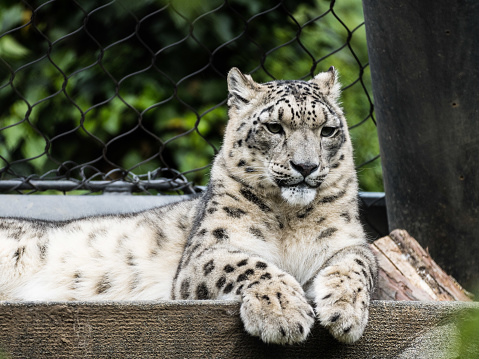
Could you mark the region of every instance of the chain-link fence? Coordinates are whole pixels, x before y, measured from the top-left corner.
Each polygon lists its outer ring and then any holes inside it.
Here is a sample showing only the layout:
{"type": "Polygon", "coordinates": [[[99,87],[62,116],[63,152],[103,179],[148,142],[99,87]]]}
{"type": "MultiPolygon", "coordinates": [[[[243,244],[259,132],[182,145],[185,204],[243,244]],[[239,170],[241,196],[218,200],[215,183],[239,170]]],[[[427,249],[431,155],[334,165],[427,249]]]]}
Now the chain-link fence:
{"type": "Polygon", "coordinates": [[[253,1],[249,0],[172,0],[109,1],[87,0],[3,0],[0,9],[0,193],[58,192],[87,193],[106,191],[122,191],[152,193],[182,192],[191,193],[207,183],[210,162],[219,147],[227,118],[225,77],[229,68],[235,66],[262,82],[274,79],[307,79],[333,65],[339,70],[344,88],[342,100],[351,129],[362,190],[382,191],[382,182],[376,131],[371,100],[365,33],[360,0],[253,1]]]}

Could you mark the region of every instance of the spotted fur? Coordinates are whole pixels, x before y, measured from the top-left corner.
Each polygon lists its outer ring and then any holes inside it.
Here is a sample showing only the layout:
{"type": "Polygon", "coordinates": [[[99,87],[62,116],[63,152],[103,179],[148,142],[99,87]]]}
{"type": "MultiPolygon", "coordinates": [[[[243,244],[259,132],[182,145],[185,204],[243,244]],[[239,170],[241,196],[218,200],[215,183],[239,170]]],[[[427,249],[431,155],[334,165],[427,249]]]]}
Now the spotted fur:
{"type": "Polygon", "coordinates": [[[357,182],[346,121],[338,101],[340,86],[333,68],[308,81],[277,81],[260,84],[233,68],[228,75],[229,118],[223,145],[213,164],[210,184],[201,198],[129,215],[106,216],[61,222],[32,221],[19,219],[0,220],[0,300],[94,300],[229,299],[242,301],[240,313],[246,331],[266,342],[286,344],[305,341],[316,317],[339,341],[351,343],[361,336],[367,323],[369,302],[376,275],[376,262],[367,245],[364,233],[358,219],[357,182]]]}

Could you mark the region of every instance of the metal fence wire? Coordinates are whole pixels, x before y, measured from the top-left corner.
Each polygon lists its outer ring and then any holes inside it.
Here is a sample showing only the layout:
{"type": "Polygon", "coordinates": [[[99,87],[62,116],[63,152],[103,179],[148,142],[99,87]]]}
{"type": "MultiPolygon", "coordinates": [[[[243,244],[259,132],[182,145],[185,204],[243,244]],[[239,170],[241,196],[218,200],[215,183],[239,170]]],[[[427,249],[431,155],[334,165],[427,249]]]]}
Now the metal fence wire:
{"type": "Polygon", "coordinates": [[[370,92],[370,82],[361,0],[254,1],[250,0],[182,0],[174,1],[152,0],[127,1],[71,0],[3,0],[0,8],[0,193],[52,193],[56,191],[78,193],[121,191],[147,193],[196,192],[207,183],[210,163],[220,144],[227,118],[226,97],[226,74],[233,65],[262,82],[274,79],[307,79],[333,65],[339,70],[344,88],[342,100],[351,129],[362,190],[382,191],[377,139],[370,92]]]}

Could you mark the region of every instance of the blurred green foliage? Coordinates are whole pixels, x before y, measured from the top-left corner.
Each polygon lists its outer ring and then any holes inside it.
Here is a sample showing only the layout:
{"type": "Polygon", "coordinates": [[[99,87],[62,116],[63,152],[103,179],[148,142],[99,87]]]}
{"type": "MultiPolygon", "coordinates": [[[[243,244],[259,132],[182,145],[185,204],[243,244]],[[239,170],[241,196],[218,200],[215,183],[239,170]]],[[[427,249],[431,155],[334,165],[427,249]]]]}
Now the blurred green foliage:
{"type": "Polygon", "coordinates": [[[478,358],[479,353],[477,352],[479,340],[479,310],[477,307],[475,310],[471,310],[464,313],[459,319],[458,323],[459,335],[456,343],[457,353],[454,353],[455,357],[460,358],[478,358]]]}
{"type": "MultiPolygon", "coordinates": [[[[175,168],[196,184],[203,185],[208,181],[208,166],[220,144],[227,117],[225,74],[233,65],[250,74],[258,81],[269,81],[274,78],[289,79],[307,78],[334,65],[339,71],[345,89],[342,100],[351,127],[357,165],[378,156],[379,149],[369,96],[370,80],[361,2],[357,0],[340,0],[336,2],[321,0],[290,1],[210,0],[150,0],[109,2],[96,0],[70,1],[29,1],[3,0],[0,8],[0,179],[46,174],[48,178],[87,178],[100,179],[113,170],[106,178],[120,178],[129,172],[139,175],[160,168],[175,168]]],[[[377,160],[359,169],[361,190],[382,191],[381,163],[377,160]]]]}

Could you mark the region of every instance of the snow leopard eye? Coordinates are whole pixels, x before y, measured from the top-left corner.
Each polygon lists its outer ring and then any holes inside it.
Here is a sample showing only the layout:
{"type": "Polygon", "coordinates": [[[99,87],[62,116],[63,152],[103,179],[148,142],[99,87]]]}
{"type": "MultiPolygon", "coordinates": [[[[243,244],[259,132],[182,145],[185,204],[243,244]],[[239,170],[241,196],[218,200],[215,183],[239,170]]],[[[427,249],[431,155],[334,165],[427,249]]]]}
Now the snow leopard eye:
{"type": "Polygon", "coordinates": [[[277,123],[267,123],[266,126],[269,131],[274,134],[278,134],[283,132],[283,129],[281,125],[277,123]]]}
{"type": "Polygon", "coordinates": [[[324,137],[331,137],[335,134],[337,129],[334,127],[323,127],[321,131],[321,136],[324,137]]]}

